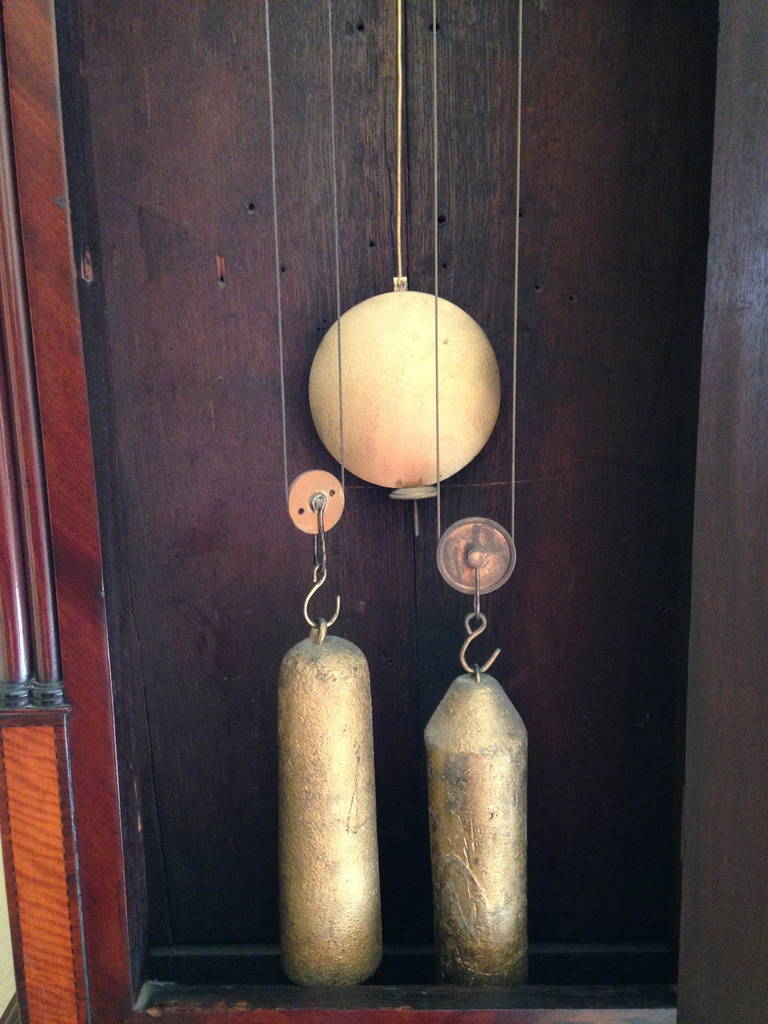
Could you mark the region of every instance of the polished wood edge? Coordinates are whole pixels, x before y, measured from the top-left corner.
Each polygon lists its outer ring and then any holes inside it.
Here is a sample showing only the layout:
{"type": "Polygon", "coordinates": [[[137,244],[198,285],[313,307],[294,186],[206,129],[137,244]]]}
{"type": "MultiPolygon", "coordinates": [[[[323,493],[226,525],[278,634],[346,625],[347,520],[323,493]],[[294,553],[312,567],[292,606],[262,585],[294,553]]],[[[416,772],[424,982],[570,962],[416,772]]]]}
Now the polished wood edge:
{"type": "Polygon", "coordinates": [[[49,511],[62,670],[70,702],[71,769],[82,893],[82,909],[93,1019],[110,1024],[128,1013],[132,1002],[125,885],[110,668],[108,654],[99,532],[86,384],[79,319],[62,126],[54,0],[15,0],[2,6],[21,237],[28,296],[49,511]]]}
{"type": "Polygon", "coordinates": [[[407,1007],[372,1010],[319,1010],[251,1009],[243,1007],[226,1010],[196,1006],[165,1011],[152,1008],[126,1018],[125,1024],[147,1024],[152,1021],[166,1020],[179,1024],[253,1024],[333,1024],[339,1021],[347,1021],[352,1024],[431,1024],[459,1021],[469,1024],[677,1024],[677,1013],[674,1008],[610,1010],[596,1009],[506,1009],[484,1010],[449,1009],[439,1010],[417,1010],[407,1007]]]}
{"type": "Polygon", "coordinates": [[[0,1024],[22,1024],[19,1002],[16,993],[11,998],[5,1010],[0,1018],[0,1024]]]}
{"type": "Polygon", "coordinates": [[[65,857],[66,880],[74,974],[74,983],[79,1014],[78,1023],[87,1024],[90,1018],[88,992],[88,982],[81,899],[81,894],[71,781],[71,767],[69,743],[69,717],[64,715],[62,726],[55,730],[58,777],[60,798],[62,837],[65,857]]]}
{"type": "Polygon", "coordinates": [[[680,1016],[686,1024],[751,1024],[768,1020],[768,704],[765,697],[768,672],[768,548],[765,528],[768,503],[768,264],[766,258],[768,171],[768,20],[765,0],[720,0],[716,105],[698,440],[692,573],[690,649],[683,819],[683,868],[680,955],[680,1016]]]}
{"type": "Polygon", "coordinates": [[[15,725],[0,730],[0,822],[7,873],[9,914],[19,1003],[23,1019],[30,1024],[84,1024],[88,1016],[86,1004],[86,981],[67,762],[66,727],[64,721],[31,729],[15,725]]]}
{"type": "Polygon", "coordinates": [[[60,705],[49,709],[43,709],[32,707],[26,707],[14,709],[0,709],[0,733],[4,727],[12,726],[29,726],[56,725],[65,721],[71,712],[70,705],[60,705]]]}
{"type": "Polygon", "coordinates": [[[29,318],[18,218],[18,201],[14,165],[5,55],[2,51],[2,68],[0,72],[0,303],[8,405],[15,466],[14,481],[20,512],[20,545],[23,549],[25,595],[29,605],[31,670],[37,680],[49,684],[60,680],[59,657],[47,511],[29,318]]]}
{"type": "Polygon", "coordinates": [[[429,1024],[458,1020],[482,1024],[673,1024],[676,1020],[674,992],[671,988],[650,986],[523,986],[512,988],[463,988],[455,986],[361,986],[335,989],[303,990],[293,986],[184,987],[148,981],[143,988],[130,1021],[135,1023],[166,1018],[180,1024],[195,1022],[218,1024],[235,1019],[244,1024],[275,1024],[296,1021],[326,1024],[343,1019],[359,1024],[391,1022],[429,1024]]]}

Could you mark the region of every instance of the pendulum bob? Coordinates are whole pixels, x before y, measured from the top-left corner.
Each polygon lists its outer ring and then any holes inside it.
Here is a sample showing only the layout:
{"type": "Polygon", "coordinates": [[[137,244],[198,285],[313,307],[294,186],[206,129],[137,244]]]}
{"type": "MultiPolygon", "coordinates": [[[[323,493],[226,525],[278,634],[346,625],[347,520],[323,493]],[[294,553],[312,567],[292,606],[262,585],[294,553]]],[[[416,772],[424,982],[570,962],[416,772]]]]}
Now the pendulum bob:
{"type": "Polygon", "coordinates": [[[279,771],[279,856],[281,956],[284,971],[292,981],[305,985],[341,985],[362,982],[378,968],[382,949],[370,683],[367,661],[361,651],[348,640],[328,635],[321,641],[319,631],[313,628],[311,636],[288,650],[280,669],[278,697],[279,771]]]}
{"type": "Polygon", "coordinates": [[[436,941],[441,979],[450,983],[469,985],[506,985],[527,981],[526,811],[527,805],[527,733],[521,718],[497,681],[488,674],[462,674],[452,684],[427,725],[425,732],[428,769],[430,836],[436,941]]]}
{"type": "Polygon", "coordinates": [[[474,458],[488,440],[497,419],[500,401],[500,371],[490,342],[475,320],[455,304],[439,298],[437,320],[439,357],[436,364],[434,295],[407,290],[373,296],[346,311],[340,319],[340,353],[338,322],[328,330],[315,355],[309,379],[309,404],[320,439],[335,458],[341,459],[341,431],[339,372],[341,368],[344,449],[343,457],[346,468],[368,482],[399,489],[434,484],[437,479],[435,396],[437,368],[439,393],[439,479],[450,477],[474,458]]]}

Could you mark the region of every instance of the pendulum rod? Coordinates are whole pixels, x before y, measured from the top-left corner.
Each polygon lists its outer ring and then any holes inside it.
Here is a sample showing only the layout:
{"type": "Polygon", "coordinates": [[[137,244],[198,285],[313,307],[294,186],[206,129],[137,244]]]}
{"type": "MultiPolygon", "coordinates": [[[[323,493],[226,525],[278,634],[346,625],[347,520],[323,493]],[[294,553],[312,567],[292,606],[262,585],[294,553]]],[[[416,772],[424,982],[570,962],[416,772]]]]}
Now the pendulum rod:
{"type": "Polygon", "coordinates": [[[332,198],[333,210],[335,286],[336,309],[336,326],[339,408],[339,457],[340,477],[342,488],[345,484],[345,455],[343,387],[342,328],[341,290],[340,279],[340,255],[336,137],[336,124],[333,33],[333,0],[328,0],[327,5],[329,72],[330,141],[332,198]]]}
{"type": "Polygon", "coordinates": [[[276,155],[276,142],[273,85],[270,20],[270,0],[265,0],[265,24],[270,141],[273,220],[276,292],[277,306],[277,323],[280,383],[282,446],[285,496],[287,502],[289,491],[286,405],[285,386],[284,355],[283,321],[278,220],[278,197],[276,155]]]}
{"type": "Polygon", "coordinates": [[[394,291],[407,291],[407,278],[404,274],[403,253],[403,163],[404,111],[404,0],[397,0],[396,12],[397,26],[397,87],[396,110],[396,272],[394,279],[394,291]]]}
{"type": "Polygon", "coordinates": [[[439,543],[442,533],[441,479],[440,472],[440,413],[439,390],[439,247],[438,194],[439,177],[438,170],[438,144],[437,47],[437,0],[432,0],[432,133],[433,165],[433,250],[434,278],[434,319],[435,341],[434,345],[435,363],[435,447],[436,469],[436,538],[439,543]]]}
{"type": "Polygon", "coordinates": [[[512,348],[512,383],[510,517],[510,535],[514,546],[516,537],[516,451],[517,403],[518,337],[519,293],[520,214],[521,203],[522,77],[523,45],[523,0],[518,0],[517,53],[517,94],[515,148],[515,211],[514,256],[513,313],[512,348]]]}

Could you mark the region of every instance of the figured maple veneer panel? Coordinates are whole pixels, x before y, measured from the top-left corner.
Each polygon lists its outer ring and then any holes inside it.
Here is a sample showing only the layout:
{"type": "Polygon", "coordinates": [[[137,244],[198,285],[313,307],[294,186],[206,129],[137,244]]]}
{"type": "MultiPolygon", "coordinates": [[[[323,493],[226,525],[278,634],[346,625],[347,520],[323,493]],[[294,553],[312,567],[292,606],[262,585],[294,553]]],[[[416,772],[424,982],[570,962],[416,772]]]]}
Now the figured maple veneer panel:
{"type": "Polygon", "coordinates": [[[17,922],[23,951],[23,982],[28,1024],[79,1024],[84,1018],[79,978],[79,956],[75,951],[78,933],[72,889],[70,836],[67,825],[68,801],[63,800],[59,767],[59,747],[55,728],[51,726],[14,726],[3,728],[2,739],[10,848],[14,868],[17,922]]]}

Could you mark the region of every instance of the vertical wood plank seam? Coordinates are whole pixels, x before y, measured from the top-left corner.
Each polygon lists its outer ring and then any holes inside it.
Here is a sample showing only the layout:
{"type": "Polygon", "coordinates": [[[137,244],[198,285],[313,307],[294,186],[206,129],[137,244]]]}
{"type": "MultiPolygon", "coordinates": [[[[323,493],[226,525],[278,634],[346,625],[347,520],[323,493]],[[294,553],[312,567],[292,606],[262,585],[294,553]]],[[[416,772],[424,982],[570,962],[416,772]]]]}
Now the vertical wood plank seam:
{"type": "Polygon", "coordinates": [[[73,796],[70,765],[68,753],[68,718],[56,731],[56,755],[60,797],[62,836],[64,845],[67,888],[70,918],[70,939],[74,972],[75,994],[78,1005],[80,1021],[90,1020],[88,1000],[87,966],[85,960],[85,951],[75,825],[73,810],[73,796]]]}

